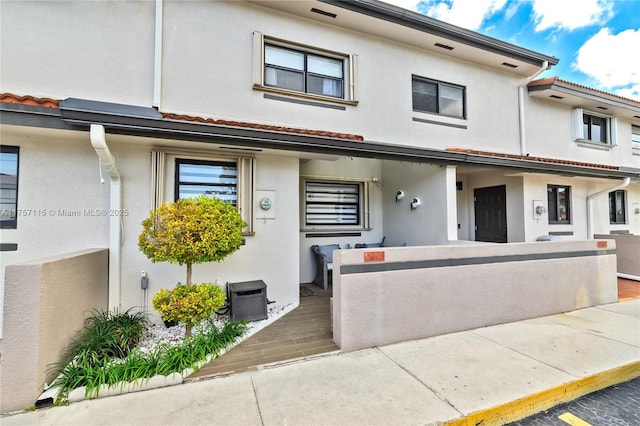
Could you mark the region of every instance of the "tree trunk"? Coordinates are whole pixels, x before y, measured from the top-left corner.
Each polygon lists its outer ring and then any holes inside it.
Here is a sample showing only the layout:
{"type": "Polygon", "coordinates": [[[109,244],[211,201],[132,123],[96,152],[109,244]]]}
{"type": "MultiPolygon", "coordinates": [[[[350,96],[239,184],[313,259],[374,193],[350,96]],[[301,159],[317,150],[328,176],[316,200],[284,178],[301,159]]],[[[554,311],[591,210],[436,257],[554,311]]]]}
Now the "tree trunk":
{"type": "Polygon", "coordinates": [[[191,286],[192,282],[192,266],[191,262],[186,264],[187,268],[187,279],[186,286],[191,286]]]}
{"type": "Polygon", "coordinates": [[[186,326],[185,329],[185,337],[190,337],[192,334],[192,327],[188,326],[186,326]]]}

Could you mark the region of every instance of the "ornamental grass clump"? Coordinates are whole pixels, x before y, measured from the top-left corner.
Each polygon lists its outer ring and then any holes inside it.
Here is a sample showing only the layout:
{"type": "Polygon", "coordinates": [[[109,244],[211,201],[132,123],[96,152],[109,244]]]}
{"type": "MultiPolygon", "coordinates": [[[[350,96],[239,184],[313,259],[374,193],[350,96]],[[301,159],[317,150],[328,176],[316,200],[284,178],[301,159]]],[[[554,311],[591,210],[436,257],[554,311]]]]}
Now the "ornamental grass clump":
{"type": "Polygon", "coordinates": [[[203,195],[193,199],[180,199],[173,203],[164,203],[146,219],[142,222],[143,230],[139,237],[138,248],[153,262],[167,262],[187,266],[187,276],[185,285],[179,284],[172,290],[161,289],[154,297],[152,302],[155,309],[159,311],[165,321],[176,320],[185,324],[187,337],[191,335],[192,326],[211,315],[225,304],[224,293],[217,285],[208,283],[201,284],[192,289],[192,267],[193,263],[219,262],[240,248],[243,240],[242,229],[247,225],[242,219],[237,209],[231,204],[215,198],[210,198],[203,195]]]}

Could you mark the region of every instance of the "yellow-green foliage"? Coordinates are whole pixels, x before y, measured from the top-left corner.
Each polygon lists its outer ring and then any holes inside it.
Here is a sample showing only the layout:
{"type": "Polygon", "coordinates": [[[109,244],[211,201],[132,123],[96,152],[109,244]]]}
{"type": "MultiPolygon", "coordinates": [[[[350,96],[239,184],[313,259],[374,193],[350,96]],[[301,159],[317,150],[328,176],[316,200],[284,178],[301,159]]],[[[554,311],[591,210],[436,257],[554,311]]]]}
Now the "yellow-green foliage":
{"type": "Polygon", "coordinates": [[[210,316],[223,306],[225,302],[225,295],[222,289],[217,285],[210,283],[194,284],[190,286],[186,286],[179,283],[173,290],[161,289],[155,294],[152,300],[152,304],[155,309],[162,314],[162,319],[166,321],[177,321],[182,323],[189,327],[196,325],[204,319],[210,316]]]}
{"type": "Polygon", "coordinates": [[[143,230],[139,237],[138,248],[153,262],[165,261],[181,265],[214,261],[220,261],[230,254],[239,249],[242,243],[242,230],[246,225],[236,208],[232,205],[218,199],[201,196],[194,199],[181,199],[173,203],[165,203],[142,222],[143,230]]]}

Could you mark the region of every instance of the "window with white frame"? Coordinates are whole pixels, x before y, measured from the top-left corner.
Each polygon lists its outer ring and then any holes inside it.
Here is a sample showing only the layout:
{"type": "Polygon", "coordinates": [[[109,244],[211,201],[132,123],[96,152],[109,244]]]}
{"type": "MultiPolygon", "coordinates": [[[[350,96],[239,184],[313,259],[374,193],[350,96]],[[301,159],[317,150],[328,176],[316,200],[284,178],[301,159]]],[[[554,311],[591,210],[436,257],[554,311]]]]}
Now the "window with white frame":
{"type": "Polygon", "coordinates": [[[19,147],[2,145],[0,148],[0,207],[1,211],[0,220],[0,227],[6,229],[15,229],[17,226],[18,171],[19,167],[19,147]]]}
{"type": "Polygon", "coordinates": [[[152,151],[152,197],[151,210],[154,210],[165,201],[172,201],[204,195],[221,199],[236,206],[247,226],[242,232],[246,235],[253,235],[254,172],[255,162],[254,158],[220,156],[216,157],[195,153],[176,151],[152,151]]]}
{"type": "Polygon", "coordinates": [[[571,223],[571,207],[570,186],[548,185],[548,218],[550,224],[567,224],[571,223]]]}
{"type": "Polygon", "coordinates": [[[355,56],[264,36],[256,31],[254,35],[254,51],[255,63],[261,65],[254,68],[254,85],[255,89],[300,97],[353,105],[357,105],[355,98],[355,86],[353,77],[355,73],[355,56]]]}
{"type": "Polygon", "coordinates": [[[466,118],[465,94],[466,90],[464,86],[429,79],[413,75],[412,78],[412,106],[414,111],[430,113],[459,118],[466,118]]]}
{"type": "Polygon", "coordinates": [[[303,219],[305,229],[320,229],[325,228],[342,229],[346,228],[361,229],[368,227],[368,219],[364,213],[366,209],[366,196],[367,186],[364,182],[346,181],[337,181],[314,179],[303,179],[304,204],[303,219]]]}
{"type": "Polygon", "coordinates": [[[618,190],[609,193],[609,208],[610,224],[626,224],[626,191],[622,190],[618,190]]]}
{"type": "Polygon", "coordinates": [[[336,58],[266,43],[264,49],[265,70],[264,81],[265,86],[270,86],[294,91],[338,98],[344,98],[344,58],[336,58]]]}
{"type": "Polygon", "coordinates": [[[640,149],[640,126],[632,125],[631,128],[631,138],[632,148],[636,149],[640,149]]]}
{"type": "Polygon", "coordinates": [[[608,116],[596,113],[585,111],[580,108],[573,109],[573,123],[574,141],[590,142],[604,145],[613,146],[617,145],[616,135],[617,133],[617,121],[615,117],[608,116]]]}

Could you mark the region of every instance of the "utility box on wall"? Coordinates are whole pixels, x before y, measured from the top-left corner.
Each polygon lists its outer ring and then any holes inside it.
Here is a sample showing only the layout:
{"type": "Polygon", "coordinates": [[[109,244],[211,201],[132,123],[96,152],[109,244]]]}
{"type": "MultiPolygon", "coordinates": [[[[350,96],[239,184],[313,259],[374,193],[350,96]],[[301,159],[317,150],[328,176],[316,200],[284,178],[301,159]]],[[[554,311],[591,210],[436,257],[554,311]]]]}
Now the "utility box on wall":
{"type": "Polygon", "coordinates": [[[230,307],[230,318],[234,321],[240,320],[255,321],[267,319],[267,309],[266,284],[261,280],[232,283],[228,283],[228,295],[230,307]]]}

